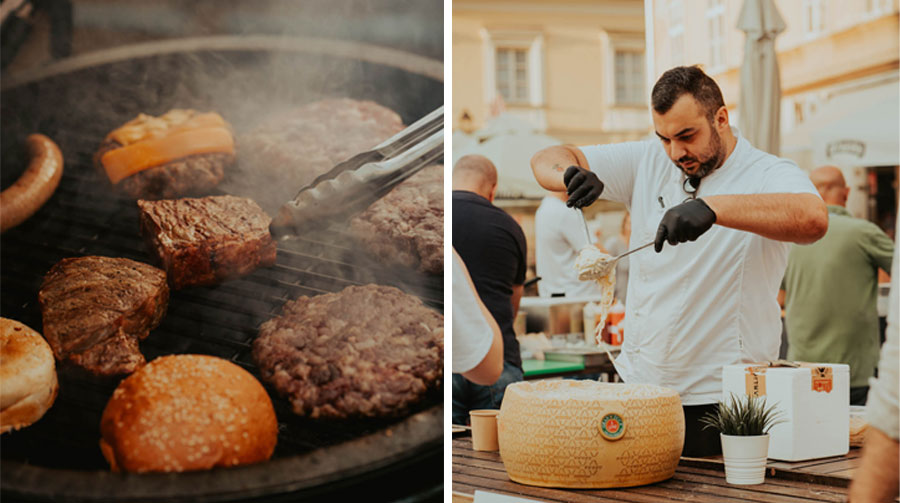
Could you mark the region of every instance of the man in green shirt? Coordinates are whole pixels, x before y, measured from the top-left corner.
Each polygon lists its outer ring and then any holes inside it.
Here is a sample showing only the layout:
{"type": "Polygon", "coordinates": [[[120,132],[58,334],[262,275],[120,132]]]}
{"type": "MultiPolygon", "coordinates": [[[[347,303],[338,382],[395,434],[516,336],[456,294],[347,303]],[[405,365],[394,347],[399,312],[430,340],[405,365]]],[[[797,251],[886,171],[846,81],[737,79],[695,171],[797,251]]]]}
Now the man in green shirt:
{"type": "Polygon", "coordinates": [[[879,355],[880,345],[877,305],[878,269],[890,270],[894,243],[878,226],[868,221],[852,217],[845,207],[849,189],[840,170],[833,166],[824,166],[811,171],[810,178],[828,206],[829,220],[828,231],[822,239],[810,245],[793,245],[783,281],[786,330],[788,342],[788,359],[800,361],[849,364],[850,368],[851,405],[865,405],[868,389],[868,379],[874,375],[879,355]]]}

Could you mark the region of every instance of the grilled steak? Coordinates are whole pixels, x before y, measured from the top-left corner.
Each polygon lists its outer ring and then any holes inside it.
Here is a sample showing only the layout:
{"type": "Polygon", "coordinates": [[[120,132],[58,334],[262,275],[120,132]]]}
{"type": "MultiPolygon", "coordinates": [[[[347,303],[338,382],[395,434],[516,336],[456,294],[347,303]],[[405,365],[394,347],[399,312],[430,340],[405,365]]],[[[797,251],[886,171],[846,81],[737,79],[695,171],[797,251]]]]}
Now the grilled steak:
{"type": "MultiPolygon", "coordinates": [[[[225,170],[235,162],[235,156],[223,153],[211,153],[190,156],[138,172],[120,181],[116,186],[131,197],[138,199],[163,199],[190,196],[206,195],[223,180],[225,170]]],[[[122,146],[113,140],[106,140],[101,145],[94,157],[95,166],[103,173],[99,160],[108,151],[122,146]]]]}
{"type": "Polygon", "coordinates": [[[308,104],[265,122],[249,133],[238,138],[240,160],[237,175],[225,182],[226,192],[248,196],[259,202],[270,215],[274,215],[280,205],[294,197],[298,191],[338,163],[375,146],[403,129],[402,119],[394,112],[373,102],[348,99],[328,99],[308,104]]]}
{"type": "Polygon", "coordinates": [[[253,356],[263,378],[291,401],[295,413],[313,418],[386,417],[402,415],[415,403],[441,384],[443,362],[443,317],[423,305],[420,300],[392,287],[367,285],[348,287],[341,292],[311,297],[301,297],[285,304],[281,315],[264,323],[253,345],[253,356]]]}
{"type": "Polygon", "coordinates": [[[177,290],[189,286],[216,284],[224,280],[248,274],[257,268],[274,265],[276,257],[276,245],[269,232],[270,219],[253,200],[232,196],[211,196],[205,198],[150,201],[139,200],[141,231],[149,245],[167,272],[170,284],[177,290]]]}
{"type": "Polygon", "coordinates": [[[109,376],[131,373],[146,362],[138,348],[138,341],[147,337],[150,330],[159,325],[167,307],[169,292],[164,272],[152,266],[127,259],[91,256],[76,258],[66,258],[54,265],[46,275],[38,296],[43,316],[43,332],[59,361],[67,360],[97,375],[109,376]]]}
{"type": "Polygon", "coordinates": [[[351,228],[355,236],[363,242],[374,255],[385,262],[398,264],[432,274],[442,274],[443,267],[443,166],[429,166],[396,187],[389,193],[351,221],[351,228]]]}

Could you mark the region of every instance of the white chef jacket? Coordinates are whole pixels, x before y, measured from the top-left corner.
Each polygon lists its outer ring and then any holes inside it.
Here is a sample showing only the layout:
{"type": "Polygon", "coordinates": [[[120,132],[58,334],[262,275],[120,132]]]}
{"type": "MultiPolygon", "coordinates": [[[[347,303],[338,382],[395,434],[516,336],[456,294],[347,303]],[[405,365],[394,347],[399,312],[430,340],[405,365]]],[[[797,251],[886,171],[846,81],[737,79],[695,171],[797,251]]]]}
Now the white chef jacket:
{"type": "Polygon", "coordinates": [[[478,304],[474,287],[469,281],[461,262],[454,252],[452,271],[452,373],[463,373],[473,369],[484,359],[491,347],[493,340],[493,332],[478,304]]]}
{"type": "MultiPolygon", "coordinates": [[[[631,255],[623,348],[615,364],[625,383],[650,383],[678,390],[684,406],[718,402],[721,396],[722,365],[778,359],[781,329],[779,308],[776,297],[786,266],[790,243],[771,240],[756,234],[715,225],[696,240],[671,246],[666,242],[660,254],[649,248],[631,255]]],[[[582,147],[590,168],[605,185],[601,198],[625,203],[632,215],[631,247],[654,241],[658,225],[666,210],[690,197],[683,189],[684,173],[670,160],[657,139],[647,141],[582,147]]],[[[696,197],[730,194],[807,193],[819,195],[807,175],[792,162],[757,150],[732,127],[739,141],[723,165],[702,179],[696,197]]]]}
{"type": "Polygon", "coordinates": [[[603,292],[596,281],[579,281],[574,263],[579,251],[590,244],[584,230],[584,223],[580,214],[577,210],[566,206],[565,202],[553,196],[547,196],[542,201],[535,215],[535,242],[536,274],[542,278],[537,284],[540,297],[550,297],[554,294],[562,294],[566,297],[577,297],[594,296],[599,299],[603,292]]]}

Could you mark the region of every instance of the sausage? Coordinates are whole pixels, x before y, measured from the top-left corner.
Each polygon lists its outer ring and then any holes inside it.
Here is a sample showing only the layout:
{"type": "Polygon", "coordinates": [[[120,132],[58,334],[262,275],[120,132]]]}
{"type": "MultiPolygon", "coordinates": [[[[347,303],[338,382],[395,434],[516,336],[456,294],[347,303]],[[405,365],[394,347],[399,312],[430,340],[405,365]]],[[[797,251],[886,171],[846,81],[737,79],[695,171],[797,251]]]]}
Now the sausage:
{"type": "Polygon", "coordinates": [[[57,145],[48,137],[40,134],[32,134],[27,137],[26,144],[29,162],[27,168],[21,177],[11,186],[0,193],[0,233],[4,232],[26,220],[38,210],[54,193],[60,181],[63,169],[63,159],[62,154],[57,145]]]}

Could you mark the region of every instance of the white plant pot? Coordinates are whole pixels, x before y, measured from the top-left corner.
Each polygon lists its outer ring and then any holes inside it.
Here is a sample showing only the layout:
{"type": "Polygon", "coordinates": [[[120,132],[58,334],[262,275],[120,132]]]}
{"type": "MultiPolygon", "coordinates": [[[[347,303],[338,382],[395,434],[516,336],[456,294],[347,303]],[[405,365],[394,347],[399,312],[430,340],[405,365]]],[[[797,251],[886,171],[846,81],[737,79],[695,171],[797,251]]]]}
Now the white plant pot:
{"type": "Polygon", "coordinates": [[[720,434],[726,475],[726,482],[730,484],[749,485],[764,483],[769,441],[769,434],[757,436],[736,436],[720,434]]]}

